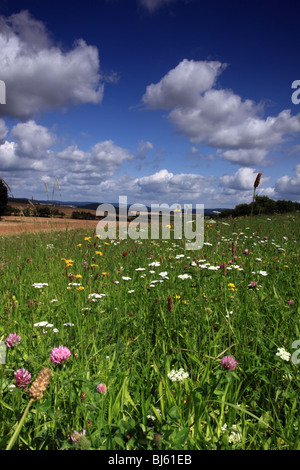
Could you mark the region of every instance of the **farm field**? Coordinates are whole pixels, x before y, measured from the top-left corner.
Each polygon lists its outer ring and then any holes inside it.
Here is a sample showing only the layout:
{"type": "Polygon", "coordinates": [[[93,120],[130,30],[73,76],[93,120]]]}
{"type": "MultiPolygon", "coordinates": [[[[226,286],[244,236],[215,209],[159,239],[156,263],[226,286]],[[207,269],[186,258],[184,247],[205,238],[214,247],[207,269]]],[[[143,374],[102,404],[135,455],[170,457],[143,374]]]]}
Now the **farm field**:
{"type": "Polygon", "coordinates": [[[173,239],[167,240],[99,239],[95,232],[96,222],[83,221],[84,227],[16,234],[10,237],[0,232],[0,285],[2,298],[0,316],[1,361],[0,366],[0,449],[29,450],[71,450],[75,449],[120,450],[300,450],[299,396],[300,382],[300,354],[299,213],[281,215],[205,220],[203,249],[196,251],[185,250],[185,239],[173,239]]]}

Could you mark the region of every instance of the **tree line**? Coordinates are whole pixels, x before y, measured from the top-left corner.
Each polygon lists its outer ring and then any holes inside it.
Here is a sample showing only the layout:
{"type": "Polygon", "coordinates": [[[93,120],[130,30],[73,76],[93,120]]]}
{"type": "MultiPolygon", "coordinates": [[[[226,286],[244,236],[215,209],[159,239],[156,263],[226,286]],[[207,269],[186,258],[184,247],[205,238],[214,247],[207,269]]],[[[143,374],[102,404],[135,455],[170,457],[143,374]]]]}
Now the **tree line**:
{"type": "MultiPolygon", "coordinates": [[[[291,201],[281,200],[276,201],[271,199],[267,196],[255,196],[253,204],[253,215],[259,215],[263,214],[270,215],[278,213],[286,213],[295,212],[300,210],[300,203],[291,201]]],[[[234,209],[227,209],[220,212],[219,217],[233,217],[246,216],[251,215],[252,207],[252,203],[247,204],[245,203],[236,205],[234,209]]]]}

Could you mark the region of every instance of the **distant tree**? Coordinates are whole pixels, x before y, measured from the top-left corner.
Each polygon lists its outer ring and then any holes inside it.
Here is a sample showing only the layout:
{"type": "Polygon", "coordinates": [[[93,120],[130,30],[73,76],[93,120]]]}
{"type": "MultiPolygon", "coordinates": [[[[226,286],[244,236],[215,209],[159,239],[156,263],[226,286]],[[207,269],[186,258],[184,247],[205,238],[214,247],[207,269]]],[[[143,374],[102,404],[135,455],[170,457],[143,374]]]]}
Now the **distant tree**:
{"type": "Polygon", "coordinates": [[[0,217],[4,214],[8,201],[8,187],[4,180],[1,177],[0,180],[0,217]]]}
{"type": "Polygon", "coordinates": [[[51,214],[50,209],[49,207],[45,206],[41,206],[37,208],[38,216],[41,217],[50,217],[51,214]]]}

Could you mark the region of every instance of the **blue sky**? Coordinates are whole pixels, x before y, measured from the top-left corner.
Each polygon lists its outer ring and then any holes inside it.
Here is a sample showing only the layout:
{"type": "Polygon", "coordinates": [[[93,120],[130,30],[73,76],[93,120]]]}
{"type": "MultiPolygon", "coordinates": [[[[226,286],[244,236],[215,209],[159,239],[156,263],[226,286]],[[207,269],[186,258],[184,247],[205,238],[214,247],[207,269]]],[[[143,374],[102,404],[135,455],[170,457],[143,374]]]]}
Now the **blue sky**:
{"type": "Polygon", "coordinates": [[[200,0],[100,0],[96,1],[38,0],[26,1],[2,0],[0,7],[0,79],[6,84],[6,104],[0,104],[0,174],[10,186],[15,197],[46,199],[45,182],[51,199],[55,181],[59,182],[61,194],[55,189],[55,198],[70,201],[118,202],[119,195],[126,196],[129,203],[201,203],[207,208],[234,207],[237,203],[251,202],[254,181],[258,172],[263,173],[258,193],[276,199],[300,201],[300,105],[292,103],[292,82],[300,80],[299,33],[298,21],[300,9],[296,1],[200,0]]]}

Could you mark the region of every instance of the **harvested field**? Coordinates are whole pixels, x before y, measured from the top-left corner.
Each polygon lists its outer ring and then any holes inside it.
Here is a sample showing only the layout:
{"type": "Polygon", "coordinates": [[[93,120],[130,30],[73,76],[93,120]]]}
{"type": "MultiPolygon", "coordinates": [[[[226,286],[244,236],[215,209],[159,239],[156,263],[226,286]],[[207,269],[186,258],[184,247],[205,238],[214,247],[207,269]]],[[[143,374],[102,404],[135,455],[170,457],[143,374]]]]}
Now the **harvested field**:
{"type": "Polygon", "coordinates": [[[30,233],[44,232],[66,230],[86,228],[87,229],[96,229],[98,221],[94,220],[78,220],[66,218],[49,218],[33,217],[11,216],[7,216],[0,223],[0,236],[19,235],[19,234],[30,233]]]}

